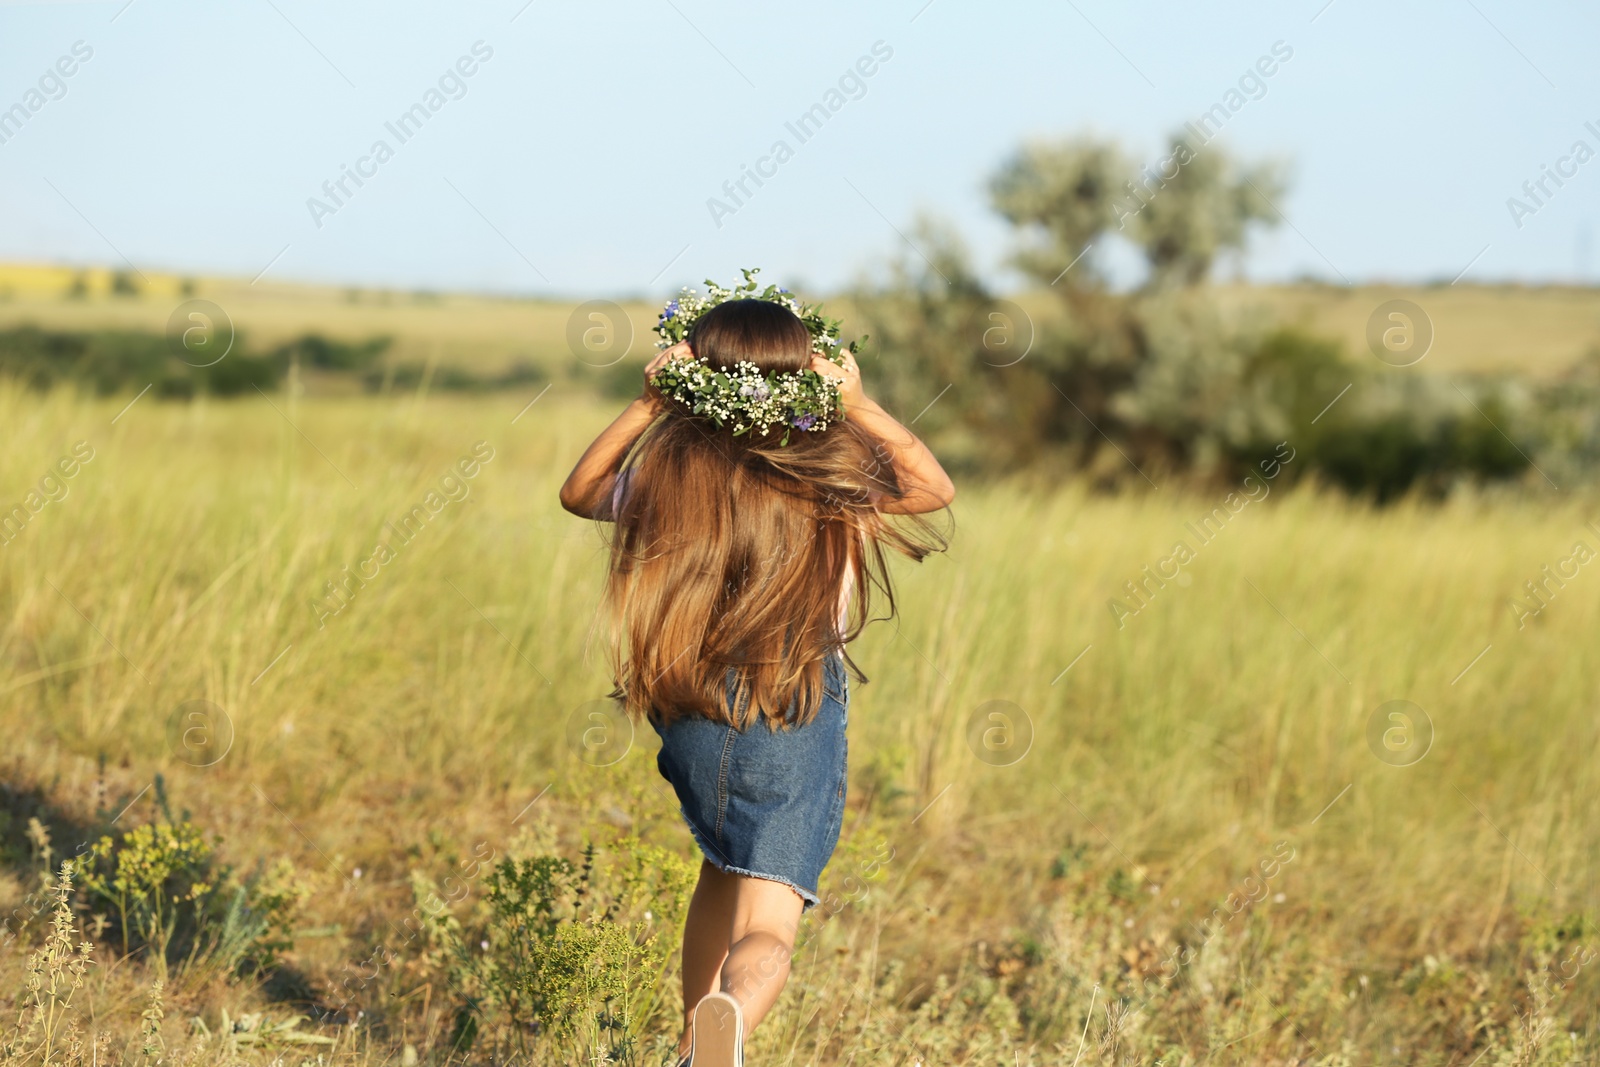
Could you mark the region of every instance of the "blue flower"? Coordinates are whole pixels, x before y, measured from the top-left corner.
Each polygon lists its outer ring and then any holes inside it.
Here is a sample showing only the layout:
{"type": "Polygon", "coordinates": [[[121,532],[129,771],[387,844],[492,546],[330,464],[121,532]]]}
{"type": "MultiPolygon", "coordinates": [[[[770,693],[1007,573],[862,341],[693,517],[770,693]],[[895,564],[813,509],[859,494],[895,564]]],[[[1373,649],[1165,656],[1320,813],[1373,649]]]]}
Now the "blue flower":
{"type": "Polygon", "coordinates": [[[801,430],[810,430],[816,422],[816,417],[810,414],[804,414],[797,417],[792,420],[792,425],[801,430]]]}
{"type": "Polygon", "coordinates": [[[769,391],[766,385],[760,382],[752,384],[746,384],[740,387],[739,392],[740,397],[753,398],[759,401],[764,400],[769,396],[769,391]]]}
{"type": "Polygon", "coordinates": [[[663,321],[669,320],[675,317],[679,309],[679,304],[677,300],[673,300],[666,305],[661,315],[663,321]]]}

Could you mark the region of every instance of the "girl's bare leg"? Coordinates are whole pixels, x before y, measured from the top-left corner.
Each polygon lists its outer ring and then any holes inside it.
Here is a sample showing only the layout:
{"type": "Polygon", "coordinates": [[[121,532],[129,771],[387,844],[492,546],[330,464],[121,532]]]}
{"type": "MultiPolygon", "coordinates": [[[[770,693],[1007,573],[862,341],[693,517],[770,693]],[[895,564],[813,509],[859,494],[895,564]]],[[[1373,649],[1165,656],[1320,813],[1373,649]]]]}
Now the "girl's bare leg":
{"type": "Polygon", "coordinates": [[[706,860],[702,860],[698,882],[691,898],[686,918],[682,954],[682,985],[684,1009],[684,1022],[679,1044],[679,1056],[687,1055],[690,1045],[690,1033],[694,1008],[705,995],[720,988],[721,971],[731,943],[737,876],[726,874],[706,860]]]}
{"type": "Polygon", "coordinates": [[[782,883],[726,873],[703,859],[698,883],[692,896],[686,920],[683,950],[684,1022],[679,1044],[679,1056],[688,1055],[694,1009],[706,994],[720,989],[740,1001],[747,1038],[775,1002],[788,979],[792,949],[804,903],[797,893],[782,883]]]}
{"type": "Polygon", "coordinates": [[[787,885],[766,879],[723,875],[734,880],[733,910],[728,950],[721,964],[721,989],[741,1003],[746,1038],[753,1031],[778,998],[789,976],[791,955],[803,907],[802,898],[787,885]]]}

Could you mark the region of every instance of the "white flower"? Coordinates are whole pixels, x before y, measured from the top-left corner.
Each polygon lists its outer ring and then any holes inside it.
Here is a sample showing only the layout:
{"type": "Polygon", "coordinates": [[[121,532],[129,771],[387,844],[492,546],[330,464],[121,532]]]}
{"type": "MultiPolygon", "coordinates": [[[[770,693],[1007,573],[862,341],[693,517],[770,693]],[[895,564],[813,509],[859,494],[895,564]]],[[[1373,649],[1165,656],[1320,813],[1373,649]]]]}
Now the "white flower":
{"type": "MultiPolygon", "coordinates": [[[[791,429],[816,432],[826,428],[841,399],[835,380],[806,371],[767,375],[749,361],[741,361],[719,376],[705,361],[690,357],[675,359],[662,369],[667,373],[662,392],[722,425],[731,424],[738,434],[757,427],[765,435],[775,424],[783,426],[786,438],[791,429]]],[[[737,290],[710,283],[705,298],[686,288],[680,292],[672,320],[663,317],[656,327],[664,349],[673,341],[666,324],[669,320],[673,329],[685,334],[705,311],[731,299],[766,299],[786,307],[802,319],[813,336],[812,351],[828,356],[839,343],[834,326],[792,295],[772,287],[756,292],[753,270],[746,272],[746,284],[737,290]]]]}

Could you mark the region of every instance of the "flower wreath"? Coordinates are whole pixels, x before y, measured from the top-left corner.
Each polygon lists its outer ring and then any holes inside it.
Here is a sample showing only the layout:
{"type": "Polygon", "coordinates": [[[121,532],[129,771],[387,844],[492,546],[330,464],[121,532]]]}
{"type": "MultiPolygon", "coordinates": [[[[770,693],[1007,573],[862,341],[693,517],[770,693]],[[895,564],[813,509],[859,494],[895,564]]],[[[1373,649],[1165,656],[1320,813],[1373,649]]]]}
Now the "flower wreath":
{"type": "MultiPolygon", "coordinates": [[[[664,395],[720,426],[732,425],[736,436],[757,429],[765,436],[774,424],[783,426],[782,446],[787,444],[792,430],[817,432],[826,429],[830,421],[843,415],[838,382],[810,369],[791,372],[763,372],[754,364],[742,360],[728,371],[717,370],[705,359],[693,355],[673,358],[659,368],[650,381],[664,395]]],[[[743,269],[744,282],[729,290],[708,279],[704,297],[687,288],[665,306],[655,328],[661,350],[687,339],[695,322],[709,309],[731,300],[756,299],[777,303],[791,310],[805,325],[811,337],[813,352],[843,366],[845,352],[856,353],[858,342],[840,343],[840,320],[823,317],[820,305],[808,305],[774,284],[759,289],[756,278],[759,268],[743,269]]]]}

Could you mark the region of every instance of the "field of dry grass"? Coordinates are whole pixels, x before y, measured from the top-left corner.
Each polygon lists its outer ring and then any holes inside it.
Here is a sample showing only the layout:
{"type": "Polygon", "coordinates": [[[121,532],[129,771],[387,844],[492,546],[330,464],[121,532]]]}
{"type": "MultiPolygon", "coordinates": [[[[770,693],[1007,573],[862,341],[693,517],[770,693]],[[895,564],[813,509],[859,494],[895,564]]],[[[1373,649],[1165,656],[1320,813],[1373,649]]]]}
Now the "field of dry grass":
{"type": "Polygon", "coordinates": [[[1422,308],[1432,322],[1435,336],[1433,347],[1418,368],[1466,373],[1518,373],[1540,378],[1556,374],[1600,348],[1600,291],[1592,288],[1495,286],[1472,285],[1464,281],[1454,286],[1368,286],[1222,287],[1217,292],[1218,301],[1227,308],[1259,307],[1277,321],[1305,326],[1312,332],[1340,340],[1349,354],[1365,356],[1367,321],[1378,306],[1391,299],[1407,299],[1422,308]]]}
{"type": "MultiPolygon", "coordinates": [[[[1004,483],[961,486],[949,554],[900,569],[902,618],[873,626],[855,653],[872,680],[855,689],[846,834],[804,931],[789,992],[750,1048],[750,1064],[1553,1064],[1596,1059],[1600,797],[1596,752],[1598,577],[1573,545],[1600,546],[1600,501],[1522,491],[1375,510],[1308,489],[1282,490],[1194,533],[1222,500],[1172,487],[1117,497],[1004,483]],[[1183,539],[1194,557],[1165,583],[1145,577],[1183,539]],[[1547,584],[1537,615],[1509,608],[1529,580],[1547,584]]],[[[288,859],[287,944],[271,964],[228,971],[173,955],[158,1021],[148,1017],[159,960],[135,937],[126,954],[108,898],[85,899],[77,919],[95,954],[71,1011],[94,1062],[283,1065],[525,1059],[533,1063],[664,1062],[675,970],[626,975],[628,1046],[588,1007],[582,1032],[519,1029],[488,1010],[465,1048],[459,1019],[498,943],[485,887],[494,863],[597,851],[596,885],[625,884],[630,855],[669,873],[696,855],[653,764],[654,734],[591,713],[609,685],[589,633],[604,558],[597,530],[558,509],[555,487],[607,412],[575,386],[487,398],[260,399],[183,404],[31,394],[0,384],[2,502],[44,501],[0,551],[0,725],[6,738],[0,865],[1,991],[19,990],[46,937],[40,880],[82,843],[144,825],[194,824],[239,874],[288,859]],[[402,541],[389,527],[420,505],[428,521],[402,541]]],[[[642,959],[672,946],[671,899],[617,891],[642,959]]],[[[4,1052],[37,1063],[37,1030],[4,1052]]],[[[614,977],[602,953],[577,968],[614,977]]]]}

